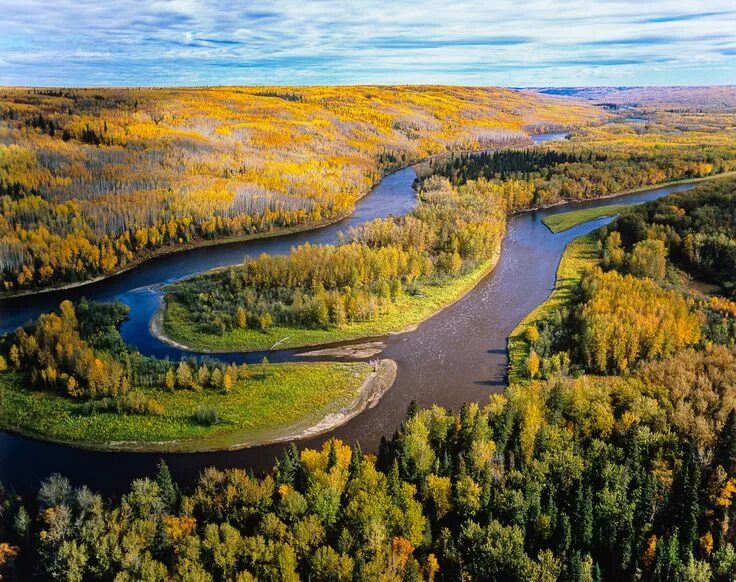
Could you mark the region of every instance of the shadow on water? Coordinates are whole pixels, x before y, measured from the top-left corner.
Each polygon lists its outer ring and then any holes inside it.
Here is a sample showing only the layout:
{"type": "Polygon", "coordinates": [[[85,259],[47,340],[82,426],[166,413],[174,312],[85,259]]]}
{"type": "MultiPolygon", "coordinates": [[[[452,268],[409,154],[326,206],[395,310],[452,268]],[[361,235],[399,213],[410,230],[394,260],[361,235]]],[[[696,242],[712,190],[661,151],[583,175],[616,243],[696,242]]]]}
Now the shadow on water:
{"type": "MultiPolygon", "coordinates": [[[[567,242],[609,222],[610,218],[597,219],[554,236],[541,222],[545,216],[582,208],[591,208],[621,203],[622,198],[582,202],[511,216],[499,261],[495,269],[461,300],[422,323],[413,331],[381,338],[386,346],[381,357],[394,359],[399,367],[396,382],[376,406],[328,434],[298,441],[299,446],[318,446],[331,435],[351,444],[359,440],[365,449],[375,449],[381,436],[391,434],[400,423],[410,402],[415,399],[421,407],[435,404],[456,410],[465,401],[485,402],[492,393],[503,390],[507,365],[506,337],[520,320],[547,297],[554,285],[556,268],[567,242]]],[[[238,263],[248,254],[285,253],[300,243],[328,244],[337,241],[337,232],[374,218],[402,214],[412,209],[416,199],[411,187],[415,175],[412,167],[388,176],[357,205],[355,214],[341,222],[318,230],[271,239],[231,244],[184,252],[151,261],[128,273],[80,289],[30,296],[0,303],[3,327],[11,328],[58,304],[64,298],[120,299],[131,306],[131,317],[121,330],[125,340],[139,348],[142,353],[178,359],[183,352],[157,341],[149,332],[149,322],[161,300],[161,285],[216,266],[238,263]]],[[[176,454],[97,452],[43,442],[3,432],[0,436],[0,480],[22,492],[35,488],[40,480],[54,471],[66,474],[76,484],[84,483],[106,494],[118,494],[134,478],[151,474],[160,457],[167,461],[176,479],[186,485],[205,467],[248,467],[257,472],[269,470],[285,445],[272,445],[234,451],[176,454]]],[[[626,202],[638,203],[692,188],[692,184],[658,188],[623,197],[626,202]]],[[[264,352],[252,354],[233,353],[217,355],[225,361],[249,362],[262,360],[264,352]]],[[[268,352],[269,361],[291,361],[298,350],[268,352]]]]}

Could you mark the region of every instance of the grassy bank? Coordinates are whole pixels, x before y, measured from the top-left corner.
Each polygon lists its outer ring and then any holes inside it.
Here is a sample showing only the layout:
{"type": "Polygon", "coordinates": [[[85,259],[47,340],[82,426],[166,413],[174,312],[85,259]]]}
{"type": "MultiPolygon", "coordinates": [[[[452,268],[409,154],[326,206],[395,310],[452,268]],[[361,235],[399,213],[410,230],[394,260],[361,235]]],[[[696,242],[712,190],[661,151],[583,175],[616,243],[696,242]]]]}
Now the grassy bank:
{"type": "Polygon", "coordinates": [[[525,329],[536,322],[545,318],[556,310],[569,304],[572,298],[573,293],[585,270],[593,267],[598,263],[597,242],[597,236],[595,232],[577,238],[570,242],[562,255],[558,269],[555,287],[548,299],[527,315],[516,327],[510,335],[508,341],[509,363],[509,384],[525,380],[525,364],[528,353],[528,345],[524,337],[525,329]]]}
{"type": "Polygon", "coordinates": [[[163,414],[155,416],[124,415],[112,412],[85,413],[84,404],[51,393],[26,390],[19,383],[19,377],[13,373],[0,373],[0,425],[5,429],[41,439],[66,442],[92,448],[161,451],[195,451],[266,442],[291,434],[295,435],[318,423],[327,416],[351,405],[372,369],[368,363],[297,363],[293,364],[271,364],[252,366],[253,376],[235,384],[229,393],[211,390],[202,391],[145,389],[145,394],[156,399],[164,408],[163,414]],[[217,411],[220,421],[211,426],[200,425],[194,420],[195,409],[205,405],[217,411]]]}
{"type": "Polygon", "coordinates": [[[250,329],[234,329],[221,335],[201,332],[189,318],[187,310],[169,297],[164,308],[163,323],[163,332],[167,338],[195,350],[217,352],[266,350],[277,344],[279,349],[317,345],[386,334],[411,328],[459,299],[474,287],[497,263],[498,251],[493,258],[480,264],[474,269],[459,277],[421,286],[421,295],[413,296],[405,295],[390,306],[388,311],[377,320],[347,324],[341,327],[309,328],[274,326],[265,331],[250,329]]]}
{"type": "MultiPolygon", "coordinates": [[[[585,222],[599,218],[617,214],[626,208],[635,204],[618,204],[609,206],[568,212],[563,214],[548,216],[542,222],[554,233],[562,232],[585,222]]],[[[736,176],[736,171],[730,171],[701,177],[670,181],[647,185],[636,188],[626,190],[602,198],[618,197],[653,190],[659,188],[688,184],[695,184],[712,180],[736,176]]]]}
{"type": "Polygon", "coordinates": [[[624,209],[633,205],[631,204],[618,204],[604,207],[576,210],[562,214],[548,216],[541,221],[554,233],[558,233],[595,219],[617,215],[624,209]]]}

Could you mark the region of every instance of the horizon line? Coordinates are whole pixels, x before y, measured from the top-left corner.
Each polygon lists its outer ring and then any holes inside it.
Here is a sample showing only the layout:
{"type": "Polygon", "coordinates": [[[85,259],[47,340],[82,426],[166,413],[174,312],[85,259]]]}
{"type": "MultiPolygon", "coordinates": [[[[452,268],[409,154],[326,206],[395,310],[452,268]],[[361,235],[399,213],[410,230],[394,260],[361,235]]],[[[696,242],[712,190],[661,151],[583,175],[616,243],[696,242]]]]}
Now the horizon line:
{"type": "Polygon", "coordinates": [[[510,85],[490,84],[486,85],[451,83],[416,83],[327,83],[307,84],[303,83],[287,84],[280,83],[272,84],[218,84],[182,85],[170,84],[114,85],[105,84],[95,85],[46,85],[42,84],[34,85],[28,85],[0,84],[0,89],[149,89],[171,89],[244,88],[279,87],[285,88],[298,87],[306,88],[327,87],[448,87],[477,88],[481,89],[498,88],[513,90],[572,89],[592,89],[596,88],[617,89],[662,88],[710,88],[714,87],[729,88],[736,88],[736,83],[690,84],[654,84],[646,85],[638,84],[626,85],[620,84],[542,85],[510,85]]]}

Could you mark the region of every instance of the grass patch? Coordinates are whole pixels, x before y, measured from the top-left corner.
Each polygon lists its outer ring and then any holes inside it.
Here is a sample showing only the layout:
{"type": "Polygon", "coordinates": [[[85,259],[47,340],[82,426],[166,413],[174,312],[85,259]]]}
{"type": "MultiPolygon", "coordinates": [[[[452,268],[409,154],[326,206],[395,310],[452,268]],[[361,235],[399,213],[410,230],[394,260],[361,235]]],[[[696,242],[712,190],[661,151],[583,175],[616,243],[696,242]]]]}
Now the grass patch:
{"type": "Polygon", "coordinates": [[[266,331],[251,329],[234,329],[221,335],[202,332],[189,317],[185,307],[171,298],[167,298],[163,320],[164,333],[171,339],[195,350],[216,352],[268,350],[277,343],[279,349],[316,345],[380,335],[405,329],[417,324],[457,300],[470,290],[492,269],[496,261],[496,256],[459,277],[421,286],[421,296],[404,295],[393,304],[378,320],[348,324],[344,326],[316,329],[280,326],[275,325],[266,331]]]}
{"type": "Polygon", "coordinates": [[[597,208],[583,209],[566,213],[547,216],[541,221],[554,233],[558,233],[569,229],[586,222],[599,218],[613,216],[620,213],[624,209],[633,206],[633,204],[618,204],[616,205],[606,206],[597,208]]]}
{"type": "Polygon", "coordinates": [[[573,292],[580,280],[584,271],[597,265],[599,261],[597,246],[598,234],[594,232],[575,239],[568,244],[561,258],[557,273],[555,288],[545,302],[541,304],[527,315],[516,327],[509,336],[508,341],[509,365],[509,383],[514,383],[526,380],[525,363],[530,350],[524,335],[526,328],[538,321],[544,319],[556,310],[569,304],[573,296],[573,292]]]}
{"type": "MultiPolygon", "coordinates": [[[[619,213],[627,207],[632,206],[639,203],[632,204],[620,204],[597,208],[580,210],[546,217],[542,222],[554,233],[562,232],[585,222],[606,216],[612,216],[619,213]]],[[[644,192],[658,188],[687,184],[694,184],[711,180],[736,176],[736,171],[729,171],[700,177],[669,181],[646,185],[618,192],[615,196],[620,196],[644,192]]]]}
{"type": "Polygon", "coordinates": [[[368,363],[291,363],[252,366],[253,377],[238,382],[228,394],[212,390],[200,392],[180,390],[174,392],[158,389],[144,389],[144,393],[163,405],[163,414],[156,416],[125,415],[107,411],[85,414],[84,404],[55,394],[23,389],[16,373],[0,373],[0,424],[2,428],[39,438],[80,444],[96,448],[115,448],[137,450],[169,450],[192,451],[233,446],[247,442],[258,442],[276,438],[291,428],[302,430],[346,406],[357,396],[359,387],[373,369],[368,363]]]}

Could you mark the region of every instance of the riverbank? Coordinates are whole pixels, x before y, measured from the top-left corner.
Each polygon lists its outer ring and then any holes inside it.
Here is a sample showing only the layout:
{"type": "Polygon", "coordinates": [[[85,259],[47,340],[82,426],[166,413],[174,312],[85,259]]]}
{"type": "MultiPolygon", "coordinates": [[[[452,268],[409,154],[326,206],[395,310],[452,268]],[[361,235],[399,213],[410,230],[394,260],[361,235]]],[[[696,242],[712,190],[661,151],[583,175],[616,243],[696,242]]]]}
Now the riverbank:
{"type": "Polygon", "coordinates": [[[212,246],[218,246],[279,237],[323,228],[341,221],[350,216],[352,210],[330,219],[307,223],[291,227],[281,228],[266,232],[212,239],[203,239],[175,245],[167,245],[140,255],[127,263],[125,267],[110,273],[84,280],[56,286],[45,287],[41,289],[30,289],[13,292],[0,292],[0,301],[14,298],[79,288],[116,277],[134,269],[151,260],[161,257],[212,246]]]}
{"type": "Polygon", "coordinates": [[[656,184],[646,185],[596,197],[571,200],[563,200],[552,203],[533,206],[513,211],[510,215],[528,213],[555,208],[569,204],[578,203],[602,201],[645,192],[661,188],[698,183],[723,178],[733,177],[736,176],[736,170],[704,176],[702,177],[661,182],[656,184]]]}
{"type": "Polygon", "coordinates": [[[508,337],[508,383],[511,384],[528,380],[526,372],[526,361],[529,354],[529,345],[525,338],[526,329],[549,316],[557,310],[566,307],[571,303],[583,274],[587,270],[596,266],[599,262],[597,247],[598,237],[596,231],[574,239],[568,244],[560,260],[557,271],[555,285],[548,298],[520,321],[508,337]]]}
{"type": "Polygon", "coordinates": [[[377,405],[382,396],[391,388],[395,381],[397,373],[397,364],[393,360],[385,359],[378,362],[373,372],[365,379],[356,396],[349,405],[336,412],[329,413],[318,422],[305,428],[301,428],[306,422],[301,423],[280,431],[280,435],[272,437],[262,441],[234,447],[230,447],[230,449],[296,440],[319,435],[330,431],[347,422],[368,408],[372,408],[377,405]]]}
{"type": "Polygon", "coordinates": [[[561,214],[551,215],[544,218],[541,222],[554,234],[560,233],[586,222],[600,218],[614,216],[618,214],[623,210],[634,205],[632,204],[617,204],[590,209],[584,209],[561,214]]]}
{"type": "Polygon", "coordinates": [[[88,412],[84,404],[52,393],[27,390],[17,384],[19,378],[13,373],[0,373],[0,429],[36,439],[93,450],[151,452],[196,452],[243,448],[302,438],[333,429],[376,403],[392,385],[396,375],[396,364],[389,360],[382,360],[375,369],[368,363],[330,363],[324,362],[256,365],[252,367],[252,377],[238,383],[226,394],[219,391],[160,390],[144,389],[146,395],[153,398],[163,406],[163,414],[152,416],[128,415],[111,412],[88,412]],[[199,407],[215,410],[220,420],[210,426],[198,424],[194,417],[199,407]]]}
{"type": "Polygon", "coordinates": [[[151,332],[157,339],[179,349],[208,353],[219,353],[237,351],[259,351],[275,349],[290,349],[324,345],[386,335],[410,332],[427,319],[460,300],[481,280],[493,270],[499,259],[502,241],[499,242],[492,256],[467,273],[455,278],[424,284],[417,296],[404,295],[391,305],[388,312],[377,320],[348,324],[341,327],[312,329],[281,326],[274,326],[265,331],[252,329],[235,329],[220,335],[201,332],[188,318],[186,308],[167,295],[149,324],[151,332]]]}

